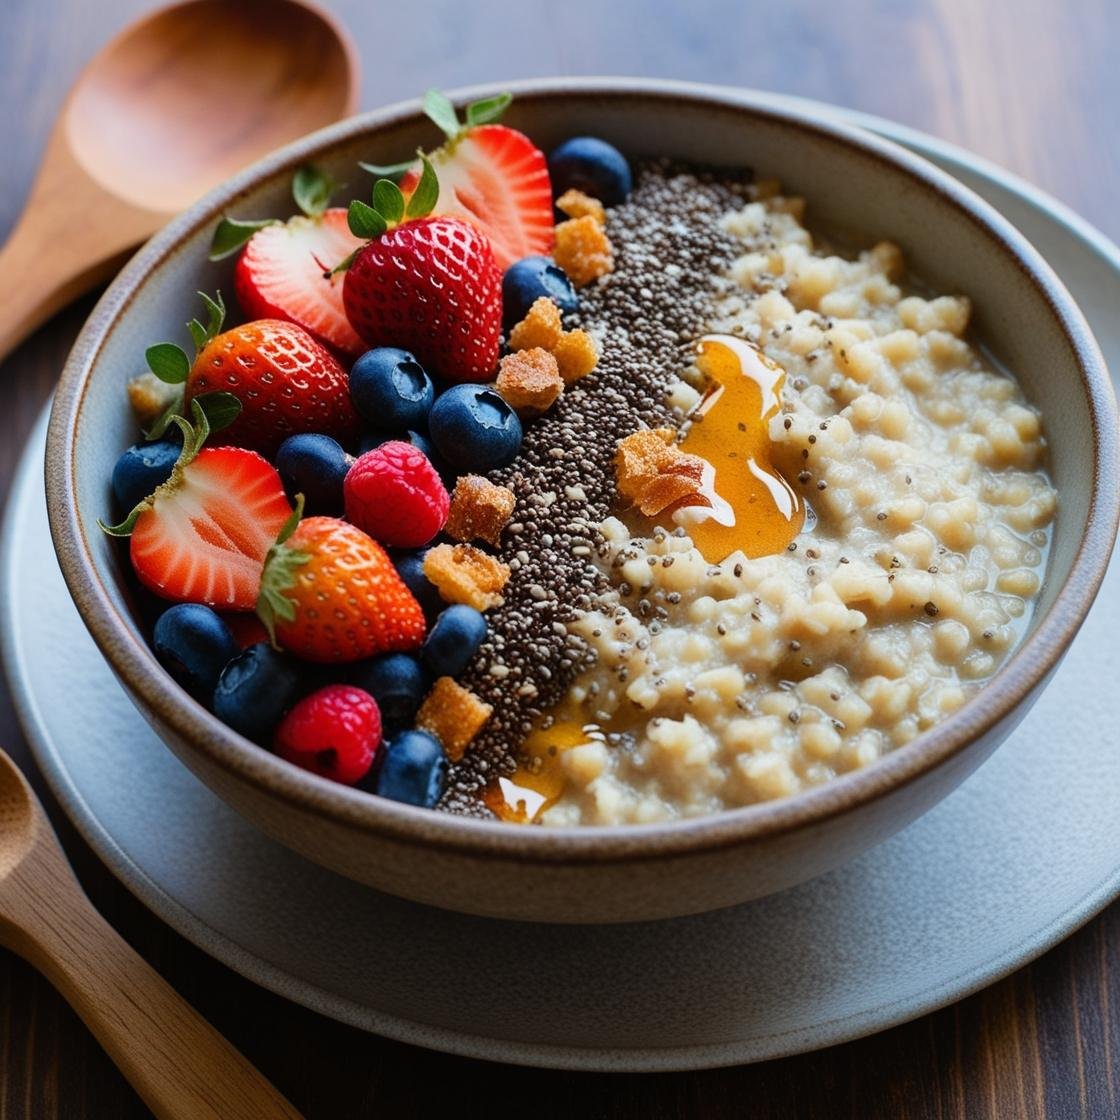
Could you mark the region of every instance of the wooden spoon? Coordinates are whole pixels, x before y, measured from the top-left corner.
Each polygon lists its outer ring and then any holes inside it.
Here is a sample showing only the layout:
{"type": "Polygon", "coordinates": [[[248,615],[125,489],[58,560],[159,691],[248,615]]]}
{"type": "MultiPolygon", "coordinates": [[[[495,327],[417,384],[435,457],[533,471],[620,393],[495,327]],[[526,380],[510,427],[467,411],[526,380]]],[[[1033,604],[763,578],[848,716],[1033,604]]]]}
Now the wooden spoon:
{"type": "Polygon", "coordinates": [[[0,749],[0,945],[8,947],[37,967],[70,1003],[159,1120],[299,1120],[299,1114],[253,1066],[186,1003],[101,917],[77,882],[40,803],[11,758],[0,749]]]}
{"type": "Polygon", "coordinates": [[[0,255],[0,360],[63,305],[111,274],[130,250],[207,190],[272,149],[355,111],[359,68],[348,36],[330,16],[302,0],[190,0],[158,11],[127,27],[88,64],[73,88],[56,123],[24,211],[0,255]]]}

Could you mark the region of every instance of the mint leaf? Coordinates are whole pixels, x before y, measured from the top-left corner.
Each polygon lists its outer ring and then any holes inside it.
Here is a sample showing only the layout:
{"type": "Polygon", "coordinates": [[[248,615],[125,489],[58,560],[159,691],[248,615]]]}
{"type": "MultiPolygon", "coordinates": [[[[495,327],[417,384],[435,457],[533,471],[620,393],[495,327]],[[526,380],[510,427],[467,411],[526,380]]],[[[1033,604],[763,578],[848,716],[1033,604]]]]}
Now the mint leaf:
{"type": "Polygon", "coordinates": [[[255,221],[243,221],[226,216],[221,219],[214,233],[209,254],[209,261],[220,261],[236,252],[260,229],[281,223],[274,219],[255,221]]]}
{"type": "Polygon", "coordinates": [[[191,366],[189,358],[181,348],[172,343],[159,343],[148,348],[144,353],[150,370],[162,381],[169,384],[178,384],[184,382],[189,374],[191,366]]]}
{"type": "Polygon", "coordinates": [[[450,100],[441,91],[434,89],[430,89],[423,95],[422,106],[424,112],[433,123],[443,131],[449,140],[454,140],[462,129],[454,107],[450,100]]]}
{"type": "Polygon", "coordinates": [[[228,427],[237,419],[242,410],[242,403],[234,394],[223,391],[211,391],[194,398],[205,415],[211,432],[219,431],[228,427]]]}
{"type": "Polygon", "coordinates": [[[305,165],[297,169],[293,178],[292,189],[293,198],[302,212],[309,217],[318,217],[327,207],[332,195],[338,188],[339,184],[326,173],[311,165],[305,165]]]}
{"type": "Polygon", "coordinates": [[[468,126],[475,126],[493,122],[499,119],[512,100],[512,94],[505,92],[493,97],[479,100],[468,105],[466,109],[466,121],[468,126]]]}
{"type": "Polygon", "coordinates": [[[387,224],[395,224],[400,222],[404,215],[405,207],[405,201],[399,186],[387,179],[379,179],[375,184],[373,190],[373,207],[385,220],[387,224]]]}
{"type": "Polygon", "coordinates": [[[409,219],[423,217],[430,213],[435,206],[439,196],[439,183],[435,172],[429,160],[422,154],[421,159],[423,170],[419,181],[407,204],[406,215],[409,219]]]}
{"type": "Polygon", "coordinates": [[[359,167],[378,178],[385,178],[397,181],[411,168],[415,165],[416,159],[414,158],[397,164],[381,165],[359,161],[359,167]]]}
{"type": "Polygon", "coordinates": [[[359,200],[354,200],[349,204],[348,213],[348,225],[351,232],[358,238],[371,239],[378,237],[387,230],[387,225],[384,219],[369,205],[359,200]]]}

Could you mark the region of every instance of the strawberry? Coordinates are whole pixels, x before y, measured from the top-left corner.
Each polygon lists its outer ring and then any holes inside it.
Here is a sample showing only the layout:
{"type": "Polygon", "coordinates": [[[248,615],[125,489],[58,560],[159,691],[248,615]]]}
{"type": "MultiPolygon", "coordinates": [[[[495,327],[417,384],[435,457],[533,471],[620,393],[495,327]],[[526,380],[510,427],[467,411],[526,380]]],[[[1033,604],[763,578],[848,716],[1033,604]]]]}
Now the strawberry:
{"type": "Polygon", "coordinates": [[[426,631],[423,612],[380,545],[355,526],[339,519],[320,516],[299,520],[303,503],[297,499],[297,511],[282,529],[265,562],[257,610],[275,642],[298,657],[321,663],[354,662],[382,652],[414,649],[422,643],[426,631]]]}
{"type": "Polygon", "coordinates": [[[346,310],[352,324],[370,347],[391,346],[411,351],[427,371],[449,382],[488,381],[497,365],[501,328],[501,276],[488,242],[475,226],[454,218],[426,216],[440,189],[431,166],[425,158],[423,177],[406,205],[399,187],[385,178],[375,184],[372,207],[359,201],[351,202],[349,216],[351,231],[370,240],[347,261],[343,293],[346,310]]]}
{"type": "Polygon", "coordinates": [[[100,526],[111,535],[130,538],[130,557],[139,581],[155,594],[174,601],[200,603],[221,609],[251,610],[258,599],[263,565],[273,541],[292,512],[278,472],[256,452],[237,448],[202,448],[210,429],[203,408],[196,402],[192,408],[194,426],[178,416],[173,419],[183,431],[183,449],[169,479],[138,504],[120,526],[100,526]]]}
{"type": "Polygon", "coordinates": [[[324,272],[331,264],[357,248],[361,243],[348,232],[346,209],[326,207],[337,184],[318,170],[308,166],[299,168],[293,180],[293,196],[303,213],[285,221],[246,221],[224,217],[215,231],[209,259],[219,261],[242,249],[236,265],[234,277],[235,290],[243,316],[253,319],[272,318],[293,322],[334,351],[353,359],[365,349],[346,316],[342,300],[342,280],[324,272]]]}
{"type": "MultiPolygon", "coordinates": [[[[489,238],[498,267],[503,270],[526,256],[549,255],[552,249],[554,221],[551,183],[545,155],[521,132],[493,122],[511,101],[508,93],[467,106],[465,124],[461,124],[452,103],[438,91],[429,90],[424,99],[425,112],[446,133],[446,143],[428,155],[440,182],[440,191],[432,213],[464,219],[478,226],[489,238]]],[[[412,166],[399,181],[402,192],[409,197],[420,181],[421,167],[412,166]]]]}

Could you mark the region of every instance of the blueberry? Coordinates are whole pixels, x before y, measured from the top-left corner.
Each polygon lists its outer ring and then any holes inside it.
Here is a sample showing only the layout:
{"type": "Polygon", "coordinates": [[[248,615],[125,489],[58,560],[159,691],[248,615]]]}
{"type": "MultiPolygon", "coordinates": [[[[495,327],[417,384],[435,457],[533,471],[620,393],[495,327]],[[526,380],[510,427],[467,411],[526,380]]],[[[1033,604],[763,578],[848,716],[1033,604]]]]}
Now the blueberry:
{"type": "Polygon", "coordinates": [[[487,623],[482,614],[472,607],[462,604],[455,604],[442,611],[428,635],[422,649],[422,658],[435,675],[456,677],[461,674],[487,635],[487,623]]]}
{"type": "Polygon", "coordinates": [[[572,188],[599,199],[608,207],[624,201],[630,192],[632,184],[631,172],[625,157],[611,144],[595,137],[574,137],[564,142],[550,154],[548,163],[553,189],[559,195],[572,188]]]}
{"type": "Polygon", "coordinates": [[[436,587],[428,580],[423,571],[423,561],[427,550],[411,551],[393,555],[393,563],[402,580],[418,602],[429,622],[433,621],[443,608],[445,604],[436,587]]]}
{"type": "Polygon", "coordinates": [[[275,461],[291,499],[299,492],[306,498],[306,513],[316,515],[340,515],[343,509],[343,482],[353,460],[333,438],[319,434],[304,433],[290,436],[280,446],[275,461]]]}
{"type": "Polygon", "coordinates": [[[263,642],[250,646],[228,663],[222,672],[214,693],[213,706],[215,714],[232,729],[263,745],[269,745],[274,731],[282,718],[300,697],[304,687],[299,666],[293,660],[263,642]]]}
{"type": "Polygon", "coordinates": [[[401,733],[386,745],[376,783],[376,793],[383,797],[423,807],[433,807],[442,794],[446,778],[447,762],[440,743],[424,731],[409,730],[401,733]]]}
{"type": "Polygon", "coordinates": [[[505,272],[502,283],[503,323],[507,331],[525,317],[533,303],[542,296],[552,299],[563,313],[578,311],[579,301],[574,288],[566,273],[548,256],[530,256],[515,262],[505,272]]]}
{"type": "Polygon", "coordinates": [[[238,655],[239,648],[227,624],[210,607],[199,604],[183,603],[168,608],[156,621],[153,633],[153,645],[158,659],[177,681],[195,697],[209,704],[224,666],[238,655]]]}
{"type": "Polygon", "coordinates": [[[126,514],[168,479],[181,452],[181,446],[169,438],[152,442],[139,443],[129,447],[118,459],[112,471],[112,488],[120,509],[126,514]]]}
{"type": "Polygon", "coordinates": [[[405,653],[387,653],[356,664],[350,670],[348,676],[351,684],[369,693],[377,701],[385,726],[391,730],[410,725],[430,686],[431,675],[415,657],[405,653]]]}
{"type": "Polygon", "coordinates": [[[378,429],[400,430],[424,426],[435,396],[432,381],[415,357],[409,351],[388,347],[379,347],[366,352],[354,363],[349,376],[350,394],[356,409],[366,422],[378,429]]]}
{"type": "Polygon", "coordinates": [[[522,431],[519,419],[508,403],[493,390],[482,385],[467,383],[452,386],[436,400],[429,417],[429,431],[438,451],[451,466],[461,470],[485,471],[510,464],[521,446],[522,431]]]}

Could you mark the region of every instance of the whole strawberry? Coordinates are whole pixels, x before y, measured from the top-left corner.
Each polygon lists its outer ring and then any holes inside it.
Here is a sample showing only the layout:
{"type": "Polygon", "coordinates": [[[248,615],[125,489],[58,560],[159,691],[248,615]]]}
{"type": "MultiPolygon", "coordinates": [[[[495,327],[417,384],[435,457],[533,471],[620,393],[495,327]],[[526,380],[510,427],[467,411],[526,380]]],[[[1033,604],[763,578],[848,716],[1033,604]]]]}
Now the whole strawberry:
{"type": "Polygon", "coordinates": [[[453,217],[427,217],[440,192],[431,164],[424,158],[421,177],[406,206],[401,190],[389,180],[378,180],[373,191],[374,207],[356,201],[350,204],[349,219],[351,232],[370,240],[348,260],[342,300],[352,325],[369,347],[392,346],[411,351],[428,371],[449,382],[490,381],[498,361],[501,327],[501,276],[488,239],[476,226],[453,217]]]}
{"type": "Polygon", "coordinates": [[[312,517],[298,521],[303,505],[298,502],[296,511],[269,552],[264,567],[257,610],[275,643],[298,657],[321,663],[354,662],[383,652],[413,649],[420,645],[425,635],[424,613],[380,545],[355,526],[334,517],[312,517]]]}

